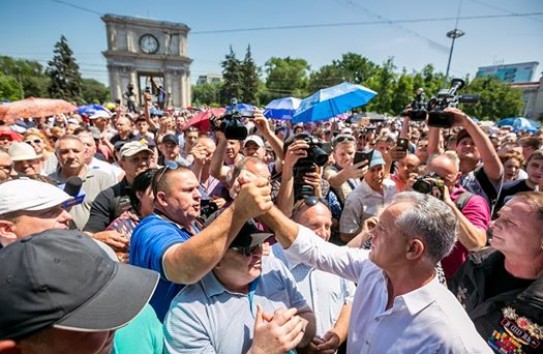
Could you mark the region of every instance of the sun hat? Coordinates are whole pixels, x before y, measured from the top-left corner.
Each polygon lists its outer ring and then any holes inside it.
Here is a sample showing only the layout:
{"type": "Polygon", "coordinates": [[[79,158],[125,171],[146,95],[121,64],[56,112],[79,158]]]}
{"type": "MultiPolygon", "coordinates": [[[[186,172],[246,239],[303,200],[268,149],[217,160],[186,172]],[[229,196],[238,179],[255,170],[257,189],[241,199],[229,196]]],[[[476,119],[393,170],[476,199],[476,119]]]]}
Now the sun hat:
{"type": "Polygon", "coordinates": [[[10,145],[8,150],[8,154],[10,155],[11,160],[15,162],[18,161],[22,161],[33,160],[41,158],[41,155],[36,154],[34,148],[30,145],[26,143],[22,142],[15,142],[10,145]]]}
{"type": "Polygon", "coordinates": [[[59,188],[51,184],[26,178],[13,179],[0,184],[0,216],[15,211],[35,211],[48,209],[61,204],[73,198],[59,188]]]}
{"type": "Polygon", "coordinates": [[[0,296],[0,339],[22,339],[42,329],[52,326],[61,329],[85,332],[98,332],[114,330],[126,324],[136,316],[148,302],[153,293],[159,278],[159,274],[150,270],[120,263],[114,261],[88,236],[78,230],[48,230],[11,244],[0,251],[0,281],[2,288],[0,296]]]}

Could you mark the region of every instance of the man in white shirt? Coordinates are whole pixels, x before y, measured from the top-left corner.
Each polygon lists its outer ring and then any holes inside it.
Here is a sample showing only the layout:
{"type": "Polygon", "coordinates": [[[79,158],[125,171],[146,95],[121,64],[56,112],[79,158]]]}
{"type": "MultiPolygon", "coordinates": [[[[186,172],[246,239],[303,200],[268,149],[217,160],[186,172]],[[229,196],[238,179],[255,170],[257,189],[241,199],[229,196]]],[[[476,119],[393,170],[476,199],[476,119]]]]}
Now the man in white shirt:
{"type": "Polygon", "coordinates": [[[370,251],[336,246],[314,236],[313,232],[297,224],[282,214],[277,208],[272,208],[261,220],[270,227],[289,256],[316,268],[339,275],[358,284],[353,303],[347,346],[347,353],[493,353],[478,334],[472,322],[454,296],[438,281],[434,268],[438,261],[450,252],[455,242],[458,223],[451,209],[445,204],[434,197],[412,192],[405,192],[396,195],[392,202],[380,215],[376,227],[371,230],[372,244],[370,251]]]}

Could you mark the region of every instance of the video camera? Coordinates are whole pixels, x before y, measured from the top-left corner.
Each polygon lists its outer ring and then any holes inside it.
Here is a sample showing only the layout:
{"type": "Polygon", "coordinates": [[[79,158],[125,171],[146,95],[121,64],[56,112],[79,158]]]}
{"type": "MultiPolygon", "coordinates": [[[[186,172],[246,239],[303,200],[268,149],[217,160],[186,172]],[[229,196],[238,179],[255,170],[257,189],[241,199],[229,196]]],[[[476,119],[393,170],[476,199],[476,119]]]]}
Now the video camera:
{"type": "Polygon", "coordinates": [[[314,192],[313,187],[304,183],[304,176],[308,173],[315,172],[317,166],[323,166],[327,163],[329,154],[332,151],[328,144],[324,143],[312,135],[305,133],[301,133],[296,135],[285,143],[284,152],[295,141],[304,140],[309,146],[307,152],[307,156],[298,160],[293,169],[294,185],[294,194],[295,200],[303,199],[308,196],[313,196],[314,192]]]}
{"type": "Polygon", "coordinates": [[[253,114],[248,114],[248,112],[241,112],[237,109],[238,101],[235,97],[231,101],[230,109],[220,118],[211,120],[211,126],[214,131],[220,131],[224,133],[226,139],[243,140],[247,137],[248,133],[246,128],[240,119],[245,118],[254,118],[253,114]]]}
{"type": "Polygon", "coordinates": [[[416,90],[416,95],[414,99],[411,103],[411,110],[406,113],[412,121],[425,121],[427,114],[427,104],[425,101],[424,92],[422,88],[416,90]]]}
{"type": "Polygon", "coordinates": [[[412,189],[417,192],[425,194],[430,194],[437,198],[441,200],[443,199],[444,181],[442,178],[433,172],[430,172],[418,177],[413,185],[412,189]]]}
{"type": "Polygon", "coordinates": [[[451,128],[454,123],[454,118],[452,114],[444,112],[443,110],[448,107],[457,107],[459,103],[477,103],[479,100],[479,95],[468,94],[464,95],[458,95],[457,93],[461,88],[465,86],[465,82],[461,79],[452,79],[450,90],[444,89],[440,90],[436,96],[432,97],[428,103],[427,109],[429,113],[428,124],[430,126],[444,128],[451,128]]]}

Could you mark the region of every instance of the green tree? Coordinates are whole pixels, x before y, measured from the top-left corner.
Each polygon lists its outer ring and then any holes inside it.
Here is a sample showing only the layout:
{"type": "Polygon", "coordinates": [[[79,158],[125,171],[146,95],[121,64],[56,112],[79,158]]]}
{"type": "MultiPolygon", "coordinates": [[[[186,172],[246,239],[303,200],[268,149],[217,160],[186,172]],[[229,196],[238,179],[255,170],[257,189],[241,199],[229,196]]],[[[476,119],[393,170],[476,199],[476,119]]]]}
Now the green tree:
{"type": "Polygon", "coordinates": [[[221,93],[220,98],[221,104],[225,105],[229,104],[230,98],[236,98],[241,99],[243,93],[242,84],[243,86],[242,77],[242,64],[240,60],[236,58],[236,55],[233,50],[232,46],[230,46],[230,52],[225,56],[225,60],[221,64],[223,69],[222,73],[223,77],[223,83],[221,89],[221,93]]]}
{"type": "Polygon", "coordinates": [[[310,69],[309,65],[305,59],[285,57],[285,58],[272,57],[265,63],[266,81],[266,88],[268,96],[268,101],[276,98],[289,96],[302,97],[307,95],[308,74],[310,69]]]}
{"type": "Polygon", "coordinates": [[[105,85],[98,81],[93,79],[82,79],[82,84],[81,88],[83,101],[85,103],[99,103],[97,104],[103,103],[109,100],[110,94],[109,89],[105,85]]]}
{"type": "Polygon", "coordinates": [[[477,117],[481,119],[497,120],[508,117],[513,117],[517,116],[521,113],[524,103],[522,99],[522,91],[519,89],[511,88],[509,84],[502,82],[495,78],[476,78],[464,87],[460,93],[478,94],[481,96],[478,104],[462,104],[460,108],[467,114],[477,117]]]}
{"type": "Polygon", "coordinates": [[[320,89],[321,89],[339,84],[345,81],[344,74],[342,68],[336,63],[331,63],[333,64],[323,66],[317,71],[311,73],[309,80],[309,92],[312,93],[320,89]]]}
{"type": "Polygon", "coordinates": [[[241,69],[242,73],[242,96],[239,98],[245,103],[254,104],[258,104],[257,100],[257,96],[259,87],[259,69],[256,65],[252,57],[250,45],[248,45],[245,57],[243,61],[241,69]]]}
{"type": "Polygon", "coordinates": [[[359,54],[349,52],[342,55],[341,61],[336,61],[337,65],[342,69],[343,73],[343,80],[351,83],[365,85],[368,80],[377,73],[378,66],[372,62],[368,59],[359,54]]]}
{"type": "Polygon", "coordinates": [[[54,55],[52,60],[48,62],[48,73],[51,79],[50,85],[48,89],[50,97],[55,98],[59,98],[79,103],[83,102],[81,91],[81,76],[79,72],[79,67],[67,42],[67,40],[62,34],[60,41],[55,44],[54,55]]]}
{"type": "Polygon", "coordinates": [[[391,103],[391,113],[398,115],[413,99],[413,93],[416,89],[414,87],[414,79],[412,75],[407,74],[405,67],[402,72],[398,78],[396,84],[394,88],[393,99],[391,103]]]}
{"type": "Polygon", "coordinates": [[[376,71],[376,73],[367,81],[367,86],[377,92],[379,94],[367,105],[367,110],[382,113],[398,114],[398,112],[394,112],[393,104],[394,100],[394,95],[396,91],[396,77],[397,75],[394,71],[396,67],[393,62],[393,58],[389,57],[376,71]]]}
{"type": "Polygon", "coordinates": [[[0,56],[0,71],[6,75],[12,77],[21,85],[22,85],[21,98],[32,96],[35,97],[44,97],[48,96],[47,89],[50,81],[43,69],[42,65],[35,61],[23,59],[16,59],[5,56],[0,56]]]}
{"type": "Polygon", "coordinates": [[[204,83],[202,84],[197,84],[192,86],[192,102],[201,104],[213,106],[218,104],[220,97],[221,83],[204,83]]]}
{"type": "Polygon", "coordinates": [[[22,98],[22,86],[14,77],[6,75],[0,72],[0,101],[6,100],[9,101],[13,101],[18,100],[22,98]]]}

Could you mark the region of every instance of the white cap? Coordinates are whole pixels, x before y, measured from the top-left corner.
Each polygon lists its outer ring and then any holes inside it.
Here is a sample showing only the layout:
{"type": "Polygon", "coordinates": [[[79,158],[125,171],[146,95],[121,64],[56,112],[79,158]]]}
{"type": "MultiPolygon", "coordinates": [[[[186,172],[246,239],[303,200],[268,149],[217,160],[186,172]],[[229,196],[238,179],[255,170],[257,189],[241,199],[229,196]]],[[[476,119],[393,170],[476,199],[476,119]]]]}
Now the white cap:
{"type": "Polygon", "coordinates": [[[140,141],[132,141],[124,144],[120,150],[120,153],[121,157],[130,157],[140,152],[145,151],[149,152],[150,154],[154,154],[153,150],[150,149],[147,144],[143,143],[140,141]]]}
{"type": "Polygon", "coordinates": [[[20,210],[31,211],[44,210],[61,204],[73,198],[59,188],[51,184],[34,180],[23,178],[14,180],[10,180],[0,184],[0,215],[20,210]]]}
{"type": "Polygon", "coordinates": [[[41,157],[41,155],[37,155],[33,147],[27,143],[21,142],[13,142],[8,149],[8,153],[12,161],[16,162],[17,161],[22,161],[33,160],[37,159],[41,157]]]}
{"type": "Polygon", "coordinates": [[[264,148],[265,146],[263,139],[259,136],[255,135],[250,135],[245,139],[243,143],[243,148],[249,141],[253,142],[259,146],[264,148]]]}
{"type": "Polygon", "coordinates": [[[108,112],[101,110],[99,110],[95,112],[95,113],[90,116],[89,117],[90,120],[99,119],[99,118],[110,119],[111,117],[111,116],[108,112]]]}

